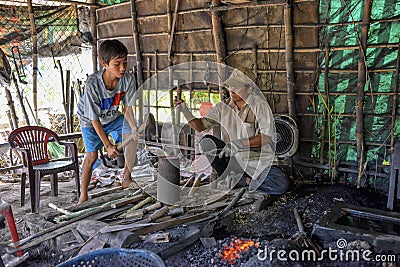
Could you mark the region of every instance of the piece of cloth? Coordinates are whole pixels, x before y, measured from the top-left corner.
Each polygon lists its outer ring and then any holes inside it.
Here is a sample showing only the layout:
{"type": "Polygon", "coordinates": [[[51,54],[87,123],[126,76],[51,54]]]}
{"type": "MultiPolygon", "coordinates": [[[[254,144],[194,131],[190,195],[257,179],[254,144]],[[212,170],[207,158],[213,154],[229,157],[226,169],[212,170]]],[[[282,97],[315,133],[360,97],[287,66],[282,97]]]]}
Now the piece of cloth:
{"type": "MultiPolygon", "coordinates": [[[[123,114],[115,120],[110,123],[102,126],[106,135],[106,136],[111,135],[115,143],[122,143],[122,134],[130,134],[131,130],[128,122],[125,120],[123,114]]],[[[86,152],[94,152],[100,150],[104,146],[100,138],[93,127],[81,128],[84,143],[85,145],[86,152]]]]}
{"type": "MultiPolygon", "coordinates": [[[[223,142],[227,143],[233,140],[244,139],[248,139],[258,134],[269,136],[274,140],[275,132],[275,126],[272,112],[268,103],[263,96],[252,92],[248,97],[244,106],[239,110],[235,103],[229,99],[227,103],[221,102],[215,105],[201,120],[207,130],[217,125],[221,126],[223,142]]],[[[271,142],[258,148],[251,148],[247,150],[236,153],[235,157],[241,168],[253,178],[258,177],[265,168],[271,166],[275,156],[275,143],[271,142]]]]}
{"type": "Polygon", "coordinates": [[[78,111],[77,111],[81,128],[93,127],[91,121],[94,120],[99,120],[102,125],[108,124],[115,120],[122,115],[119,108],[121,102],[126,106],[133,106],[136,90],[136,83],[134,74],[126,72],[119,82],[114,90],[107,90],[103,80],[102,75],[105,69],[103,69],[90,75],[87,79],[84,92],[80,98],[78,105],[78,111]]]}
{"type": "MultiPolygon", "coordinates": [[[[200,143],[203,153],[205,153],[212,166],[219,176],[224,178],[228,175],[233,172],[238,175],[243,175],[237,186],[246,186],[246,176],[249,174],[243,170],[238,163],[235,157],[225,157],[219,158],[218,154],[214,155],[207,152],[217,151],[221,149],[225,146],[225,143],[217,137],[210,135],[206,135],[201,139],[200,143]]],[[[284,193],[290,188],[290,180],[286,174],[279,168],[275,166],[270,166],[263,169],[259,176],[251,180],[249,187],[249,192],[257,191],[271,195],[279,195],[284,193]]]]}

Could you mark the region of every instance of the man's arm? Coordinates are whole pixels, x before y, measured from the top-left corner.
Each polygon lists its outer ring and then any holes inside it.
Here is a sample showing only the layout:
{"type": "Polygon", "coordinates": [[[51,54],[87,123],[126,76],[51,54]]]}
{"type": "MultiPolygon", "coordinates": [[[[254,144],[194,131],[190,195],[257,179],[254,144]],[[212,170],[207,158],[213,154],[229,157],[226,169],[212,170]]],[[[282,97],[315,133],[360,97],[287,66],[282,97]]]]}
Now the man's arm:
{"type": "Polygon", "coordinates": [[[179,106],[181,109],[181,111],[185,118],[188,122],[189,126],[196,131],[201,132],[207,129],[201,120],[202,119],[197,118],[191,113],[187,107],[185,102],[182,100],[175,100],[174,103],[175,107],[179,106]]]}
{"type": "Polygon", "coordinates": [[[263,145],[267,144],[271,141],[271,137],[267,135],[261,134],[257,134],[257,135],[252,137],[248,139],[242,139],[240,140],[244,147],[260,147],[263,145]]]}

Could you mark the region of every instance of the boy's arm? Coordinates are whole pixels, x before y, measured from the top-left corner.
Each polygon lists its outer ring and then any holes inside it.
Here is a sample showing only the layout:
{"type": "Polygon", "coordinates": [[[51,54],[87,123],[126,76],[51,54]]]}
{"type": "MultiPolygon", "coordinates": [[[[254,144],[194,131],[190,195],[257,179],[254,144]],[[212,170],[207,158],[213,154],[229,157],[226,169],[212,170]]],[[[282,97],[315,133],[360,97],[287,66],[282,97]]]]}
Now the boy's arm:
{"type": "Polygon", "coordinates": [[[107,154],[112,158],[116,157],[119,153],[115,145],[112,145],[108,138],[107,137],[101,124],[99,120],[92,120],[92,124],[96,132],[100,138],[103,144],[107,151],[107,154]]]}

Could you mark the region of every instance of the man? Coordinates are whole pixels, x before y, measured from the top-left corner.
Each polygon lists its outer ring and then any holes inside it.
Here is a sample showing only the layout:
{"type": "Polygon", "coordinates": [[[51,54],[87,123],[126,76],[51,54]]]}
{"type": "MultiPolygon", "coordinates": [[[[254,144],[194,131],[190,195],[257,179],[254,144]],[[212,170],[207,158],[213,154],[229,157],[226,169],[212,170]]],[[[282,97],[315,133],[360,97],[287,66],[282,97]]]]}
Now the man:
{"type": "Polygon", "coordinates": [[[289,189],[290,181],[286,174],[279,168],[272,165],[274,157],[275,145],[273,139],[275,132],[273,116],[269,106],[263,95],[255,90],[256,86],[248,76],[235,69],[224,84],[229,88],[230,98],[223,102],[218,103],[202,118],[195,118],[182,100],[175,101],[175,106],[180,105],[181,111],[191,127],[195,130],[201,132],[217,125],[221,126],[223,141],[212,135],[205,135],[200,142],[201,147],[219,177],[225,177],[234,173],[237,177],[241,177],[238,182],[238,186],[249,186],[250,193],[256,190],[271,195],[279,195],[284,193],[289,189]],[[217,151],[216,155],[211,153],[217,151]]]}

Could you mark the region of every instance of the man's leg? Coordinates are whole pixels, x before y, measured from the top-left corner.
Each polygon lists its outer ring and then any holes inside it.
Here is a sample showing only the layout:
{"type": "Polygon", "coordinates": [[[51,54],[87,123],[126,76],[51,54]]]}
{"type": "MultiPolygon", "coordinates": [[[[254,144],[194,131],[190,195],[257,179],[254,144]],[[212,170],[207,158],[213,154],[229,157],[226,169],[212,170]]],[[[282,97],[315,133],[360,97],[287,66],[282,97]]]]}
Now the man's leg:
{"type": "Polygon", "coordinates": [[[80,197],[78,203],[78,204],[84,202],[88,200],[88,188],[92,174],[92,168],[98,157],[98,156],[97,152],[87,152],[85,156],[82,167],[81,184],[81,190],[80,197]]]}
{"type": "Polygon", "coordinates": [[[260,181],[263,181],[257,189],[257,191],[265,193],[271,195],[280,195],[285,193],[289,189],[290,185],[290,180],[286,174],[279,168],[275,166],[271,166],[269,170],[267,169],[261,173],[259,177],[260,181]]]}
{"type": "Polygon", "coordinates": [[[234,186],[238,187],[241,186],[245,186],[245,178],[241,177],[244,172],[237,161],[235,157],[225,157],[219,158],[219,154],[224,146],[227,145],[223,141],[216,137],[211,135],[205,135],[200,141],[201,150],[206,156],[212,167],[217,173],[219,178],[224,179],[230,174],[234,174],[239,180],[230,181],[229,187],[234,186]]]}

